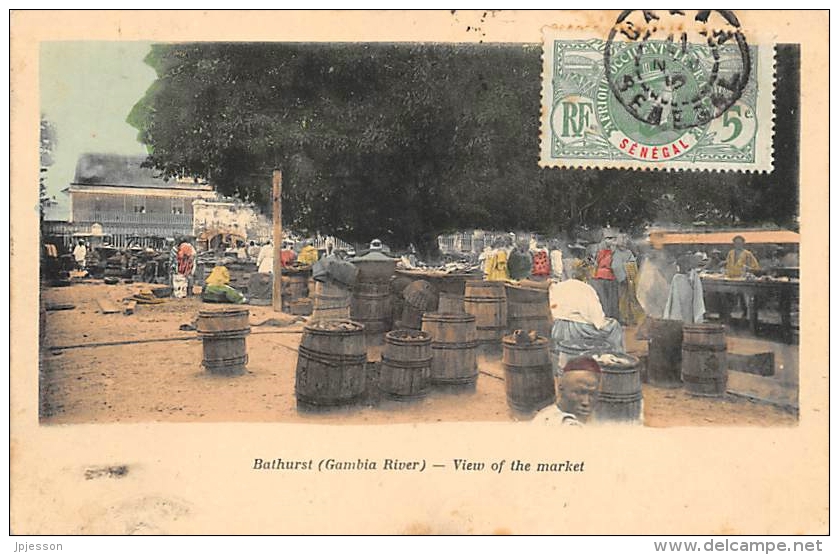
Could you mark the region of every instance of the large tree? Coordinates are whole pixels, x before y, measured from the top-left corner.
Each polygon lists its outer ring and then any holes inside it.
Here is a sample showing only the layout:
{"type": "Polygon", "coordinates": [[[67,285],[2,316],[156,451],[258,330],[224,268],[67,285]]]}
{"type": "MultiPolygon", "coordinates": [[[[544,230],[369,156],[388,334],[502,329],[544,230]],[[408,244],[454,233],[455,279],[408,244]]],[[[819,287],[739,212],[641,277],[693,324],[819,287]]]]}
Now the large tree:
{"type": "Polygon", "coordinates": [[[588,225],[637,226],[662,215],[688,221],[700,217],[719,223],[768,219],[785,224],[795,215],[795,204],[769,209],[763,193],[771,179],[759,176],[651,172],[541,169],[537,167],[541,52],[539,45],[204,43],[154,46],[146,61],[157,71],[158,78],[128,117],[150,151],[149,163],[170,175],[206,176],[224,192],[267,205],[271,168],[284,169],[284,221],[298,228],[334,233],[359,243],[377,236],[397,246],[413,242],[422,248],[433,246],[435,234],[455,228],[532,229],[548,233],[588,225]]]}

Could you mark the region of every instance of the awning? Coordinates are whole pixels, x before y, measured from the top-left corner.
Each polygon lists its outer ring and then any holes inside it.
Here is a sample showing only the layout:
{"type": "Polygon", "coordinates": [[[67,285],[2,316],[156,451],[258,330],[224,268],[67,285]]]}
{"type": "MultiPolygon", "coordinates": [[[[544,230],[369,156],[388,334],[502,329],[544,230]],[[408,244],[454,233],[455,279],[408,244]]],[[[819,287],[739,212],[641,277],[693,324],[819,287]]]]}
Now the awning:
{"type": "Polygon", "coordinates": [[[650,242],[654,248],[661,248],[667,245],[730,245],[736,236],[742,236],[747,244],[800,244],[800,234],[787,230],[728,230],[726,231],[704,232],[684,232],[656,231],[650,232],[650,242]]]}

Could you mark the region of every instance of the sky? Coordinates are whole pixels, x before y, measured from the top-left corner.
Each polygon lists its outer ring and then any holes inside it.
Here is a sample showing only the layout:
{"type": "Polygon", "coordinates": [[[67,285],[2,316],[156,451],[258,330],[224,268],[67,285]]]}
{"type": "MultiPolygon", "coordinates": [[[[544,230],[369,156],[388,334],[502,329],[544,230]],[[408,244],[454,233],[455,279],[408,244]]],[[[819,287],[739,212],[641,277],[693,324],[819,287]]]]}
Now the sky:
{"type": "Polygon", "coordinates": [[[81,154],[88,152],[112,153],[130,155],[145,155],[147,149],[136,140],[137,131],[125,121],[134,105],[144,94],[156,77],[154,70],[142,61],[150,49],[150,42],[119,42],[79,41],[75,42],[43,42],[40,53],[40,78],[41,114],[55,125],[58,143],[54,155],[54,165],[49,168],[46,181],[48,194],[60,203],[56,216],[62,218],[68,217],[68,197],[60,193],[73,179],[76,162],[81,154]]]}

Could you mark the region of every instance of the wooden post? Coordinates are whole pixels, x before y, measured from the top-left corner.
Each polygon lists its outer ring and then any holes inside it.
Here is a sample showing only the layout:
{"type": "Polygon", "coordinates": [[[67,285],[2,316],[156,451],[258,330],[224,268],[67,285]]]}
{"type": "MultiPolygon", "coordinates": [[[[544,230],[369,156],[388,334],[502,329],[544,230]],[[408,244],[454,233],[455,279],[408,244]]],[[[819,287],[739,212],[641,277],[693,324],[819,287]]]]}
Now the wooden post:
{"type": "Polygon", "coordinates": [[[281,252],[283,236],[282,235],[281,199],[282,179],[282,174],[280,170],[274,169],[272,178],[273,190],[272,198],[273,204],[273,274],[272,301],[274,312],[282,312],[282,275],[281,252]]]}

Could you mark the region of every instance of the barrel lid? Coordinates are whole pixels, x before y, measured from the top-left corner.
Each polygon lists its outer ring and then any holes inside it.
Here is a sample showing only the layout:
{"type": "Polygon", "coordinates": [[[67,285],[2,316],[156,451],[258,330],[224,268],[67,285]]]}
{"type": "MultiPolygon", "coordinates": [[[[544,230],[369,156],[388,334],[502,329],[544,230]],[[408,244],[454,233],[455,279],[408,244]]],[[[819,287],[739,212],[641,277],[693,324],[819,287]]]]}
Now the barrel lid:
{"type": "Polygon", "coordinates": [[[431,334],[427,332],[418,330],[408,329],[401,329],[388,332],[385,336],[387,340],[409,341],[415,341],[419,343],[429,341],[431,338],[431,334]]]}
{"type": "Polygon", "coordinates": [[[330,332],[334,332],[338,333],[343,332],[357,332],[365,330],[363,325],[353,321],[345,319],[321,319],[310,323],[305,326],[305,329],[311,331],[330,332]]]}
{"type": "Polygon", "coordinates": [[[616,368],[634,368],[640,363],[639,359],[633,355],[626,353],[621,353],[614,351],[605,351],[607,352],[597,353],[591,355],[598,363],[601,367],[616,368]]]}
{"type": "Polygon", "coordinates": [[[223,306],[221,307],[217,307],[202,309],[199,312],[199,317],[217,317],[222,316],[245,315],[249,315],[249,309],[236,306],[223,306]]]}

